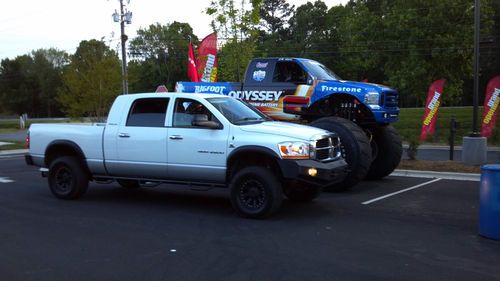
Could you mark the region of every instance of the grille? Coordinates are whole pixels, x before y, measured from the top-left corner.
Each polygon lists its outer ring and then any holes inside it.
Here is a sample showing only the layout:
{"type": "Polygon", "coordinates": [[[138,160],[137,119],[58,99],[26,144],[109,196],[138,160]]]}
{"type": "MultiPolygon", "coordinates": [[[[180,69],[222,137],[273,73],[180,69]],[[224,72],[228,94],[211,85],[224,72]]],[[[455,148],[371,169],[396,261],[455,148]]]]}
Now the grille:
{"type": "Polygon", "coordinates": [[[384,95],[383,102],[383,106],[387,108],[397,108],[398,106],[399,96],[397,92],[386,92],[382,95],[384,95]]]}
{"type": "Polygon", "coordinates": [[[315,159],[319,161],[324,162],[331,161],[340,158],[341,153],[340,152],[340,139],[336,136],[328,136],[328,137],[316,140],[314,148],[315,155],[315,159]]]}

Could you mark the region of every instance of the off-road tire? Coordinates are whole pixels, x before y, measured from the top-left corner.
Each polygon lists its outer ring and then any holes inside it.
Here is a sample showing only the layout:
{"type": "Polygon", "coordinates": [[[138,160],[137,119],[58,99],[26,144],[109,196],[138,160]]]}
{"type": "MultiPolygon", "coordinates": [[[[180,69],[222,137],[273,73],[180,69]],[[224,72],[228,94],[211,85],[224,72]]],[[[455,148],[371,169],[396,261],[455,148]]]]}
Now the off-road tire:
{"type": "Polygon", "coordinates": [[[380,179],[392,173],[399,164],[400,163],[403,151],[401,138],[395,128],[390,125],[377,127],[371,131],[373,136],[372,141],[372,147],[374,159],[367,174],[366,179],[375,180],[380,179]]]}
{"type": "Polygon", "coordinates": [[[263,167],[257,166],[251,166],[239,170],[232,178],[229,186],[230,190],[230,198],[232,206],[237,212],[241,216],[249,218],[264,218],[269,216],[279,209],[283,200],[283,192],[281,184],[273,173],[269,170],[263,167]]]}
{"type": "Polygon", "coordinates": [[[48,176],[48,182],[50,190],[57,198],[64,199],[78,199],[88,190],[89,176],[80,161],[78,161],[75,157],[69,156],[64,156],[54,160],[50,165],[48,176]]]}
{"type": "Polygon", "coordinates": [[[312,186],[295,184],[291,184],[285,187],[284,188],[284,193],[287,198],[291,201],[301,203],[311,202],[321,194],[322,188],[317,186],[312,186]]]}
{"type": "Polygon", "coordinates": [[[348,164],[348,173],[343,181],[338,183],[325,186],[324,190],[338,192],[348,190],[365,178],[367,174],[372,161],[372,150],[370,146],[369,140],[365,132],[360,127],[350,120],[338,117],[324,117],[311,122],[309,125],[337,133],[341,140],[341,147],[342,155],[348,164]]]}

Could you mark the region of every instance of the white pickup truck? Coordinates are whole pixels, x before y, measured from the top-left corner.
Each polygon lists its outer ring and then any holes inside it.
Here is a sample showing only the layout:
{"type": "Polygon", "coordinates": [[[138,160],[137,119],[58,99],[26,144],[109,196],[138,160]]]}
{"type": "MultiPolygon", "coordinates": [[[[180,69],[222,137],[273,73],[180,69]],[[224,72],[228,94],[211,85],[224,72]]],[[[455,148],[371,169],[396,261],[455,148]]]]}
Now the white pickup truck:
{"type": "Polygon", "coordinates": [[[340,181],[345,177],[347,164],[341,156],[339,139],[336,134],[321,129],[300,125],[273,121],[243,101],[234,98],[218,95],[175,93],[148,93],[119,96],[112,106],[105,124],[80,125],[56,124],[33,124],[29,129],[27,140],[29,152],[26,156],[26,164],[39,166],[43,176],[47,176],[50,189],[55,196],[62,199],[77,199],[85,193],[91,180],[100,183],[116,181],[123,187],[131,188],[138,187],[145,182],[186,184],[210,187],[229,187],[231,204],[239,214],[246,217],[259,218],[268,216],[279,208],[284,196],[295,201],[310,201],[319,195],[322,186],[340,181]]]}

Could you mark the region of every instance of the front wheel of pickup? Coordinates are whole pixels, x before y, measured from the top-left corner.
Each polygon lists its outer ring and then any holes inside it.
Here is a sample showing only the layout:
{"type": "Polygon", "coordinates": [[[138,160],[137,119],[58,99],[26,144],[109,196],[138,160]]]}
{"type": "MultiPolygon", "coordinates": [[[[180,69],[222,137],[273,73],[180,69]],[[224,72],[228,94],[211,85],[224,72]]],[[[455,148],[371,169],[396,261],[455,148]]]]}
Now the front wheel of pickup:
{"type": "Polygon", "coordinates": [[[251,166],[242,169],[235,174],[231,181],[229,186],[230,190],[230,197],[233,208],[237,211],[240,216],[251,218],[263,218],[269,216],[277,210],[281,206],[283,199],[283,193],[281,184],[273,173],[263,167],[255,166],[251,166]]]}
{"type": "Polygon", "coordinates": [[[50,164],[48,176],[48,181],[51,192],[58,198],[63,199],[76,199],[82,196],[87,191],[89,179],[88,175],[80,163],[76,158],[69,156],[65,156],[56,159],[50,164]]]}

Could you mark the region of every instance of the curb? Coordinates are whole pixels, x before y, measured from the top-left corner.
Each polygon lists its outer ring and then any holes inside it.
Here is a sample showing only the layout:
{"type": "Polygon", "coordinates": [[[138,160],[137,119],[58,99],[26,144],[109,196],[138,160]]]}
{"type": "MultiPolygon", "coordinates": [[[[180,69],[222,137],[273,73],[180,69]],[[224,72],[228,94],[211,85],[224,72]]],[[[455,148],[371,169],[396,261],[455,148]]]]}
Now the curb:
{"type": "MultiPolygon", "coordinates": [[[[450,147],[449,145],[429,145],[423,144],[418,146],[417,151],[418,149],[435,150],[444,150],[449,151],[450,147]]],[[[500,152],[500,147],[494,146],[490,146],[486,148],[488,152],[500,152]]],[[[456,151],[460,151],[462,150],[462,146],[454,146],[454,150],[456,151]]],[[[408,149],[409,145],[407,144],[403,144],[403,149],[408,149]]]]}
{"type": "Polygon", "coordinates": [[[0,156],[11,156],[22,155],[28,153],[29,150],[27,149],[18,149],[14,150],[0,150],[0,156]]]}
{"type": "Polygon", "coordinates": [[[412,170],[400,170],[396,169],[390,176],[416,177],[419,178],[437,178],[453,180],[475,181],[478,182],[480,181],[480,174],[468,173],[443,172],[426,171],[412,170]]]}

